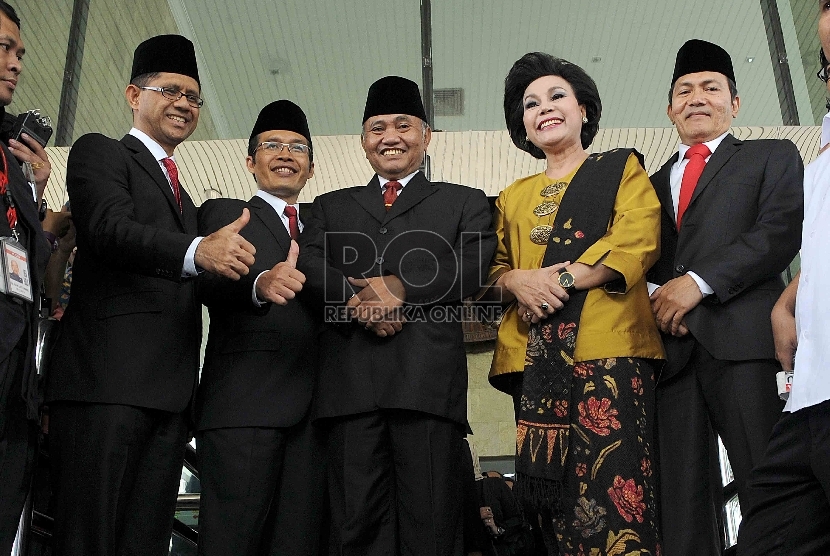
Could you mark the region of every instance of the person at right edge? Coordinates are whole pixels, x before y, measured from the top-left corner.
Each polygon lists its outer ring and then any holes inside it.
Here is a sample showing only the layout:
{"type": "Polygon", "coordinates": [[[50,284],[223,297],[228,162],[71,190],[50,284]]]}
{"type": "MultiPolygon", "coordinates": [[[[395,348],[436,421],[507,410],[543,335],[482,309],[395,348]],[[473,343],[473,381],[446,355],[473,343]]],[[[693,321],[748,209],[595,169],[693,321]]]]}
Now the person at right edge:
{"type": "MultiPolygon", "coordinates": [[[[830,381],[828,377],[830,354],[830,302],[826,294],[830,285],[830,269],[826,253],[830,232],[830,152],[830,113],[823,118],[819,156],[805,168],[804,185],[805,212],[801,251],[801,269],[776,303],[771,315],[777,358],[784,369],[794,371],[792,386],[785,410],[775,427],[763,460],[752,471],[747,488],[757,501],[750,512],[744,514],[739,533],[738,556],[822,556],[830,554],[830,403],[830,381]]],[[[826,82],[829,93],[828,70],[830,66],[823,51],[830,51],[830,4],[821,2],[818,28],[821,45],[819,78],[826,82]]]]}
{"type": "Polygon", "coordinates": [[[494,220],[498,243],[484,299],[512,302],[501,321],[490,377],[491,385],[513,396],[517,422],[516,493],[522,505],[542,515],[541,528],[549,554],[660,554],[652,441],[655,374],[664,356],[659,334],[651,316],[645,274],[658,257],[660,206],[638,153],[631,148],[591,154],[586,151],[598,131],[602,107],[596,84],[579,66],[541,52],[527,53],[513,65],[505,80],[504,109],[509,136],[518,148],[546,161],[546,171],[517,181],[499,193],[494,220]]]}
{"type": "Polygon", "coordinates": [[[797,147],[788,140],[740,140],[728,133],[740,105],[731,58],[722,47],[694,38],[678,49],[666,113],[680,136],[678,151],[650,178],[662,205],[662,255],[649,274],[653,315],[662,333],[668,361],[658,380],[656,392],[662,528],[665,555],[674,556],[705,556],[721,554],[721,537],[717,524],[722,488],[720,474],[712,471],[717,454],[716,432],[727,449],[743,514],[753,503],[745,485],[751,469],[759,463],[783,406],[777,394],[775,374],[782,369],[775,360],[770,311],[784,287],[781,275],[798,252],[803,214],[803,167],[797,147]]]}

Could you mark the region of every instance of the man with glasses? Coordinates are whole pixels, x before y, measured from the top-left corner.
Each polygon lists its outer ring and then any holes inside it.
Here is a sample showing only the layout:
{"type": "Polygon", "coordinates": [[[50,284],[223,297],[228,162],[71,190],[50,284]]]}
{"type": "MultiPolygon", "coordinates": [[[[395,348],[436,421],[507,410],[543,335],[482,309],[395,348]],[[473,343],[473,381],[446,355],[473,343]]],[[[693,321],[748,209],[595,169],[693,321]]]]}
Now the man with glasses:
{"type": "Polygon", "coordinates": [[[196,384],[201,333],[201,312],[193,279],[201,269],[234,279],[247,274],[256,249],[238,233],[250,217],[244,210],[233,223],[203,238],[197,235],[197,210],[180,182],[174,155],[175,148],[195,130],[202,102],[194,46],[189,40],[176,34],[151,38],[136,47],[130,82],[124,94],[133,114],[133,129],[119,141],[95,133],[78,138],[70,152],[67,167],[67,187],[76,228],[78,252],[73,267],[72,300],[65,313],[55,349],[62,357],[53,359],[46,388],[50,410],[50,445],[56,500],[53,543],[56,555],[167,554],[189,423],[189,409],[196,384]]]}
{"type": "Polygon", "coordinates": [[[302,287],[306,277],[295,267],[299,251],[296,241],[303,227],[298,211],[298,195],[314,173],[312,139],[305,114],[295,103],[281,99],[263,107],[251,132],[246,163],[258,187],[256,195],[249,200],[219,199],[206,201],[199,210],[199,232],[205,235],[234,221],[244,208],[250,211],[250,222],[241,233],[256,247],[256,262],[249,274],[237,282],[211,275],[203,277],[199,284],[200,298],[210,311],[210,330],[201,379],[196,398],[197,445],[200,467],[201,494],[199,524],[199,554],[203,556],[317,555],[320,550],[320,525],[324,512],[325,479],[323,449],[309,416],[316,371],[317,342],[316,335],[320,313],[309,308],[302,287]]]}
{"type": "Polygon", "coordinates": [[[679,49],[669,92],[668,116],[681,138],[677,151],[651,179],[663,208],[660,258],[648,274],[648,280],[659,287],[650,295],[657,326],[662,330],[667,359],[656,389],[661,495],[661,527],[664,553],[671,556],[713,556],[721,553],[717,522],[719,493],[723,490],[719,475],[710,472],[717,455],[713,430],[722,438],[731,462],[742,511],[751,508],[753,501],[745,488],[750,469],[759,462],[782,406],[777,394],[775,376],[780,369],[774,358],[772,330],[767,316],[784,286],[781,275],[798,251],[803,208],[801,156],[793,143],[785,140],[740,140],[728,133],[740,105],[731,58],[720,46],[693,38],[679,49]]]}

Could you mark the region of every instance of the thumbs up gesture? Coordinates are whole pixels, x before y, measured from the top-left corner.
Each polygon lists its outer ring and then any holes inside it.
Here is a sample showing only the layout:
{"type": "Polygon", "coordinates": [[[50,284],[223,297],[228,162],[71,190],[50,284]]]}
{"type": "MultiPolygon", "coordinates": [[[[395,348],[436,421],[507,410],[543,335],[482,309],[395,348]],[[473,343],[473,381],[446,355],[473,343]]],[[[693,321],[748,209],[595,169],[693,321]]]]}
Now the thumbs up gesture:
{"type": "Polygon", "coordinates": [[[286,260],[277,264],[271,269],[259,276],[256,282],[256,294],[258,299],[272,302],[279,305],[285,305],[300,292],[306,279],[304,274],[295,268],[299,253],[299,247],[296,241],[292,240],[290,249],[286,260]]]}
{"type": "Polygon", "coordinates": [[[247,225],[250,218],[249,210],[245,208],[238,219],[204,238],[197,247],[194,257],[196,265],[212,273],[236,280],[243,276],[248,274],[250,266],[254,264],[255,247],[238,233],[247,225]]]}

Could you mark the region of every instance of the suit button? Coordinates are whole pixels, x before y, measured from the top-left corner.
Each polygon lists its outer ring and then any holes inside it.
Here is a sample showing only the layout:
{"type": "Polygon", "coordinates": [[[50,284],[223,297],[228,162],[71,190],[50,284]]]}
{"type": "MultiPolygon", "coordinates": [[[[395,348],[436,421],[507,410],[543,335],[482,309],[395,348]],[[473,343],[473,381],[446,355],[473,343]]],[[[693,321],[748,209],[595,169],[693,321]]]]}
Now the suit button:
{"type": "Polygon", "coordinates": [[[389,230],[385,227],[381,227],[379,230],[379,233],[382,234],[386,234],[388,231],[389,230]]]}
{"type": "Polygon", "coordinates": [[[679,264],[675,267],[675,271],[678,273],[682,273],[685,272],[685,266],[681,264],[679,264]]]}
{"type": "Polygon", "coordinates": [[[383,264],[384,260],[383,257],[378,257],[375,261],[376,264],[379,265],[383,264]]]}

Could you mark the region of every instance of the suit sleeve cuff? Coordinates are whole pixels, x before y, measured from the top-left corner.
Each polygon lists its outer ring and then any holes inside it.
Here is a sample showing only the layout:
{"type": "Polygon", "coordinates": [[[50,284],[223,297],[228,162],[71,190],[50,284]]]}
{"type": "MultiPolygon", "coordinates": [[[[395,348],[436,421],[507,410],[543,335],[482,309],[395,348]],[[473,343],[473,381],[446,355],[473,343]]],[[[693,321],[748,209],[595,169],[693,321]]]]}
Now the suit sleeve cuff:
{"type": "Polygon", "coordinates": [[[186,252],[182,272],[182,277],[196,277],[202,269],[197,269],[195,262],[195,253],[200,242],[204,238],[200,236],[195,238],[191,243],[186,252]]]}
{"type": "Polygon", "coordinates": [[[267,302],[259,299],[257,295],[257,283],[260,277],[268,271],[263,271],[258,274],[254,281],[252,289],[252,295],[251,299],[255,307],[261,307],[267,303],[267,302]]]}

